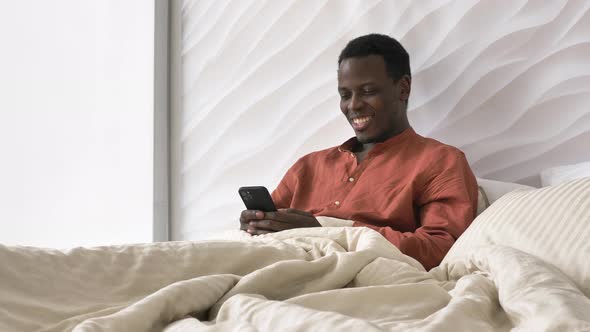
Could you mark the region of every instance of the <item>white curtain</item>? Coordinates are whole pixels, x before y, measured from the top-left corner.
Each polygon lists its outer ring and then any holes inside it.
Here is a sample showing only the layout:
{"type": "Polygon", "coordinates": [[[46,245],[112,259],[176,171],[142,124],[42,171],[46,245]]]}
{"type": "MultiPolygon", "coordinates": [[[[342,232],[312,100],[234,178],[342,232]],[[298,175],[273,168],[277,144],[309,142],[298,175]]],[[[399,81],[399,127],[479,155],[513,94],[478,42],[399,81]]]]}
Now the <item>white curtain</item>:
{"type": "Polygon", "coordinates": [[[336,85],[337,56],[348,40],[360,35],[373,32],[388,34],[400,40],[410,53],[413,73],[413,87],[410,102],[410,120],[416,131],[464,150],[477,176],[538,185],[538,171],[550,166],[588,160],[590,133],[590,1],[439,1],[387,1],[383,0],[333,1],[304,0],[298,1],[246,1],[182,1],[180,49],[182,85],[180,107],[173,113],[172,142],[173,212],[172,233],[173,239],[197,239],[215,231],[237,227],[237,217],[243,206],[236,192],[242,185],[266,185],[272,190],[290,165],[305,153],[337,145],[354,134],[340,114],[336,85]]]}
{"type": "Polygon", "coordinates": [[[30,0],[26,1],[0,1],[0,243],[62,248],[152,241],[154,229],[153,221],[154,79],[154,1],[137,0],[127,1],[60,0],[56,1],[30,0]]]}

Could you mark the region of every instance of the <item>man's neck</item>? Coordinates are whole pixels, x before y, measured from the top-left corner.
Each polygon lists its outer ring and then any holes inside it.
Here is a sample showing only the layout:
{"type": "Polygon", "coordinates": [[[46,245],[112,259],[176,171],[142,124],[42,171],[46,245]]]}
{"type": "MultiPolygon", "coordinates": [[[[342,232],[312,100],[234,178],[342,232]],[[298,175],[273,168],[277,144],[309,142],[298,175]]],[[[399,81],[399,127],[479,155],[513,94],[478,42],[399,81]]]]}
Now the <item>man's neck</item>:
{"type": "Polygon", "coordinates": [[[354,147],[353,151],[355,154],[359,153],[363,153],[365,154],[369,152],[377,143],[374,142],[368,143],[363,144],[359,142],[359,144],[354,147]]]}
{"type": "Polygon", "coordinates": [[[357,160],[357,164],[362,162],[366,157],[370,149],[366,150],[360,151],[354,151],[354,154],[357,160]]]}
{"type": "Polygon", "coordinates": [[[399,135],[407,129],[411,127],[407,123],[407,126],[403,126],[394,130],[379,138],[373,141],[365,143],[358,143],[353,149],[354,154],[361,153],[366,154],[374,148],[376,144],[384,142],[394,137],[399,135]]]}

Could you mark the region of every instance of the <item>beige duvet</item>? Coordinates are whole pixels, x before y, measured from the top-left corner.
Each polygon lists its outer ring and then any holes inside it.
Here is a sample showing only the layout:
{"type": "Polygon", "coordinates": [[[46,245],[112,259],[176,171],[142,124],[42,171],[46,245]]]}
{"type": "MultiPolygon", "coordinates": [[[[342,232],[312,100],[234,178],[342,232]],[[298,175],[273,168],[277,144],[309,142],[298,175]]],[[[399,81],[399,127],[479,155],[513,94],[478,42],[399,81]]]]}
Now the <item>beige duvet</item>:
{"type": "Polygon", "coordinates": [[[0,246],[0,331],[327,331],[504,331],[512,329],[524,331],[590,331],[590,301],[560,272],[536,258],[508,247],[483,247],[428,273],[414,260],[404,255],[377,233],[365,228],[325,227],[293,230],[255,238],[243,236],[241,241],[174,242],[156,244],[85,248],[62,251],[0,246]]]}

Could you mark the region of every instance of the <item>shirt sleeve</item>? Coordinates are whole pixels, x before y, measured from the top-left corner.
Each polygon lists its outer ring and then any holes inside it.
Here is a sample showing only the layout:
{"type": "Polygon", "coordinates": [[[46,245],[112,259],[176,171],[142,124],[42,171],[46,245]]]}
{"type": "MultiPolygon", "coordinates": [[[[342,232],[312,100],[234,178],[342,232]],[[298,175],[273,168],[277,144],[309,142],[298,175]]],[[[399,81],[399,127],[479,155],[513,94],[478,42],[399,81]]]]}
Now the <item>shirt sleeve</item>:
{"type": "Polygon", "coordinates": [[[375,229],[405,254],[415,258],[428,270],[440,264],[446,254],[455,241],[467,228],[475,217],[478,193],[476,180],[462,152],[458,151],[436,161],[429,169],[426,184],[419,194],[416,204],[420,227],[414,232],[400,232],[388,227],[379,227],[355,221],[354,226],[363,226],[375,229]]]}
{"type": "Polygon", "coordinates": [[[301,166],[302,161],[300,158],[295,164],[291,166],[285,174],[280,182],[271,195],[276,208],[278,209],[285,208],[290,208],[292,204],[294,194],[293,193],[294,188],[296,188],[297,182],[298,173],[301,166]]]}
{"type": "Polygon", "coordinates": [[[289,188],[287,184],[287,179],[283,178],[283,179],[272,193],[271,195],[276,208],[278,209],[285,208],[290,208],[293,196],[293,195],[289,188]]]}

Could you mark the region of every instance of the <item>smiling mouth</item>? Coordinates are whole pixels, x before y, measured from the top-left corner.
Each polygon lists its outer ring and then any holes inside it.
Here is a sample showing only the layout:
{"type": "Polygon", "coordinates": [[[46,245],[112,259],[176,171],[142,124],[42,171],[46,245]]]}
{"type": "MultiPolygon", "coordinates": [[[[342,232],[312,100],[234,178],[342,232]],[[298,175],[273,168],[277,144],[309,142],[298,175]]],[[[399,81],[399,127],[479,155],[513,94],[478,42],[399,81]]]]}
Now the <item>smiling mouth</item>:
{"type": "Polygon", "coordinates": [[[358,131],[362,131],[366,129],[370,124],[373,118],[373,116],[360,116],[362,117],[358,117],[352,118],[350,122],[354,130],[358,131]]]}

